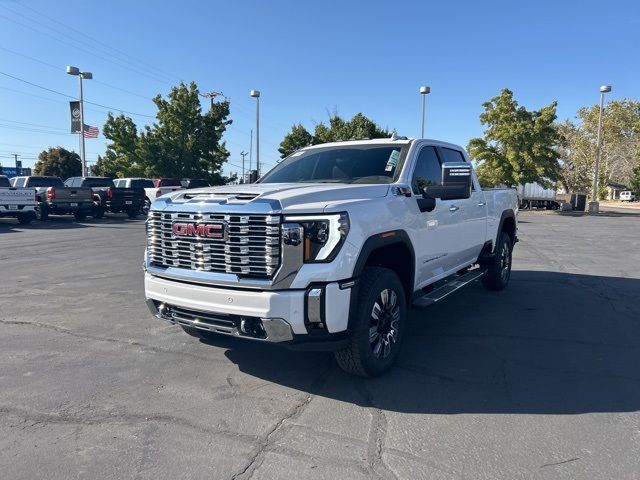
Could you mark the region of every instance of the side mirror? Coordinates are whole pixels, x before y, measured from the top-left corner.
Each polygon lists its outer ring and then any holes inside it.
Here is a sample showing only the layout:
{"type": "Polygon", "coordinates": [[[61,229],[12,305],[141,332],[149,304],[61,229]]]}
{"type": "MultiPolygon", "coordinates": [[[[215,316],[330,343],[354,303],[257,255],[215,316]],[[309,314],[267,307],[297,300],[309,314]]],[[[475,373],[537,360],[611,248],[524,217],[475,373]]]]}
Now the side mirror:
{"type": "Polygon", "coordinates": [[[438,198],[445,200],[466,199],[470,197],[472,184],[471,165],[465,162],[457,162],[453,163],[445,163],[442,167],[442,178],[441,185],[434,185],[426,186],[423,190],[423,198],[438,198]]]}

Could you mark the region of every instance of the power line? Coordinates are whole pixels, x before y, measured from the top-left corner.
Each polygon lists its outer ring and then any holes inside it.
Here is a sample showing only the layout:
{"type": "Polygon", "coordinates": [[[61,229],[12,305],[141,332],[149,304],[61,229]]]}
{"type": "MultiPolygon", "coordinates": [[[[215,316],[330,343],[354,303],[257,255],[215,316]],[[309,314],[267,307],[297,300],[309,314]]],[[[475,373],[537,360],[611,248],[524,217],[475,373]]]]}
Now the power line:
{"type": "MultiPolygon", "coordinates": [[[[13,79],[44,90],[52,93],[66,97],[66,98],[75,99],[75,97],[34,83],[26,80],[4,72],[0,71],[0,74],[13,79]]],[[[155,119],[157,117],[154,116],[133,112],[122,109],[93,102],[84,100],[84,103],[96,106],[103,108],[107,110],[117,111],[131,115],[155,119]]]]}
{"type": "MultiPolygon", "coordinates": [[[[40,34],[51,38],[63,44],[84,52],[92,56],[103,60],[135,73],[165,84],[172,84],[172,82],[141,70],[133,68],[103,56],[97,53],[82,46],[74,44],[62,39],[58,38],[50,33],[29,25],[20,22],[5,15],[0,15],[0,17],[4,18],[15,24],[19,25],[40,34]]],[[[0,4],[4,9],[37,24],[43,25],[60,35],[73,39],[76,43],[78,41],[64,33],[58,31],[49,26],[25,16],[8,8],[4,5],[0,4]]],[[[106,53],[112,57],[115,57],[112,54],[106,53]]]]}
{"type": "Polygon", "coordinates": [[[34,13],[65,28],[66,29],[74,31],[79,34],[85,39],[89,39],[95,43],[103,46],[133,60],[137,64],[144,65],[155,70],[159,73],[168,78],[180,80],[178,77],[157,67],[156,66],[135,57],[128,53],[111,46],[96,38],[86,34],[71,26],[63,23],[42,13],[35,9],[25,4],[19,4],[23,7],[26,8],[34,13]]]}

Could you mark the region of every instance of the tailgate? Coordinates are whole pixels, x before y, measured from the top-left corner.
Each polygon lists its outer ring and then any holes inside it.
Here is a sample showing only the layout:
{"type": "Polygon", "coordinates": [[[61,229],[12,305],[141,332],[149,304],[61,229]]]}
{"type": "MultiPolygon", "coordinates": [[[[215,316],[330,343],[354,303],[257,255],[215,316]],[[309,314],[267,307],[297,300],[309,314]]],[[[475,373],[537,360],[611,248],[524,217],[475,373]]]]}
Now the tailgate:
{"type": "Polygon", "coordinates": [[[31,205],[35,203],[35,189],[25,188],[2,187],[0,190],[0,205],[31,205]]]}
{"type": "Polygon", "coordinates": [[[140,191],[135,189],[129,188],[117,188],[112,190],[115,198],[119,198],[125,200],[141,200],[144,198],[144,194],[140,191]]]}
{"type": "Polygon", "coordinates": [[[65,202],[93,202],[93,192],[91,188],[79,187],[66,187],[64,188],[55,188],[55,194],[56,196],[55,201],[56,203],[60,201],[65,202]]]}

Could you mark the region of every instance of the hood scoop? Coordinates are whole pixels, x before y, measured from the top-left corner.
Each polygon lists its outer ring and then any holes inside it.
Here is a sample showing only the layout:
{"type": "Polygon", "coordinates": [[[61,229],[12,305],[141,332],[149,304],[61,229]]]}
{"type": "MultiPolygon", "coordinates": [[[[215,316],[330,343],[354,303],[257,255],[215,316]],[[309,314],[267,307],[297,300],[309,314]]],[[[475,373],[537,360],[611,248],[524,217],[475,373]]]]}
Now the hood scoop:
{"type": "Polygon", "coordinates": [[[186,193],[182,196],[186,200],[197,200],[202,201],[213,200],[220,203],[235,204],[240,204],[249,202],[260,195],[259,193],[247,192],[196,192],[192,193],[186,193]]]}

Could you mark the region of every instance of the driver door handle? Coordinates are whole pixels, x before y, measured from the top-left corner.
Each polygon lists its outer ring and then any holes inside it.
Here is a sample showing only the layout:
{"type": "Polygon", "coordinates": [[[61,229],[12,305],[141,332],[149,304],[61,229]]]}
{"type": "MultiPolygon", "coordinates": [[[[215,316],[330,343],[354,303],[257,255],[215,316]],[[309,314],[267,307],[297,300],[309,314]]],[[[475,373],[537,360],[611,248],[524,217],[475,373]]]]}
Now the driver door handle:
{"type": "Polygon", "coordinates": [[[449,211],[452,212],[452,213],[457,211],[458,209],[459,211],[459,207],[455,205],[453,205],[449,207],[449,211]]]}
{"type": "Polygon", "coordinates": [[[477,206],[482,207],[486,205],[486,202],[479,202],[477,205],[477,206]]]}

